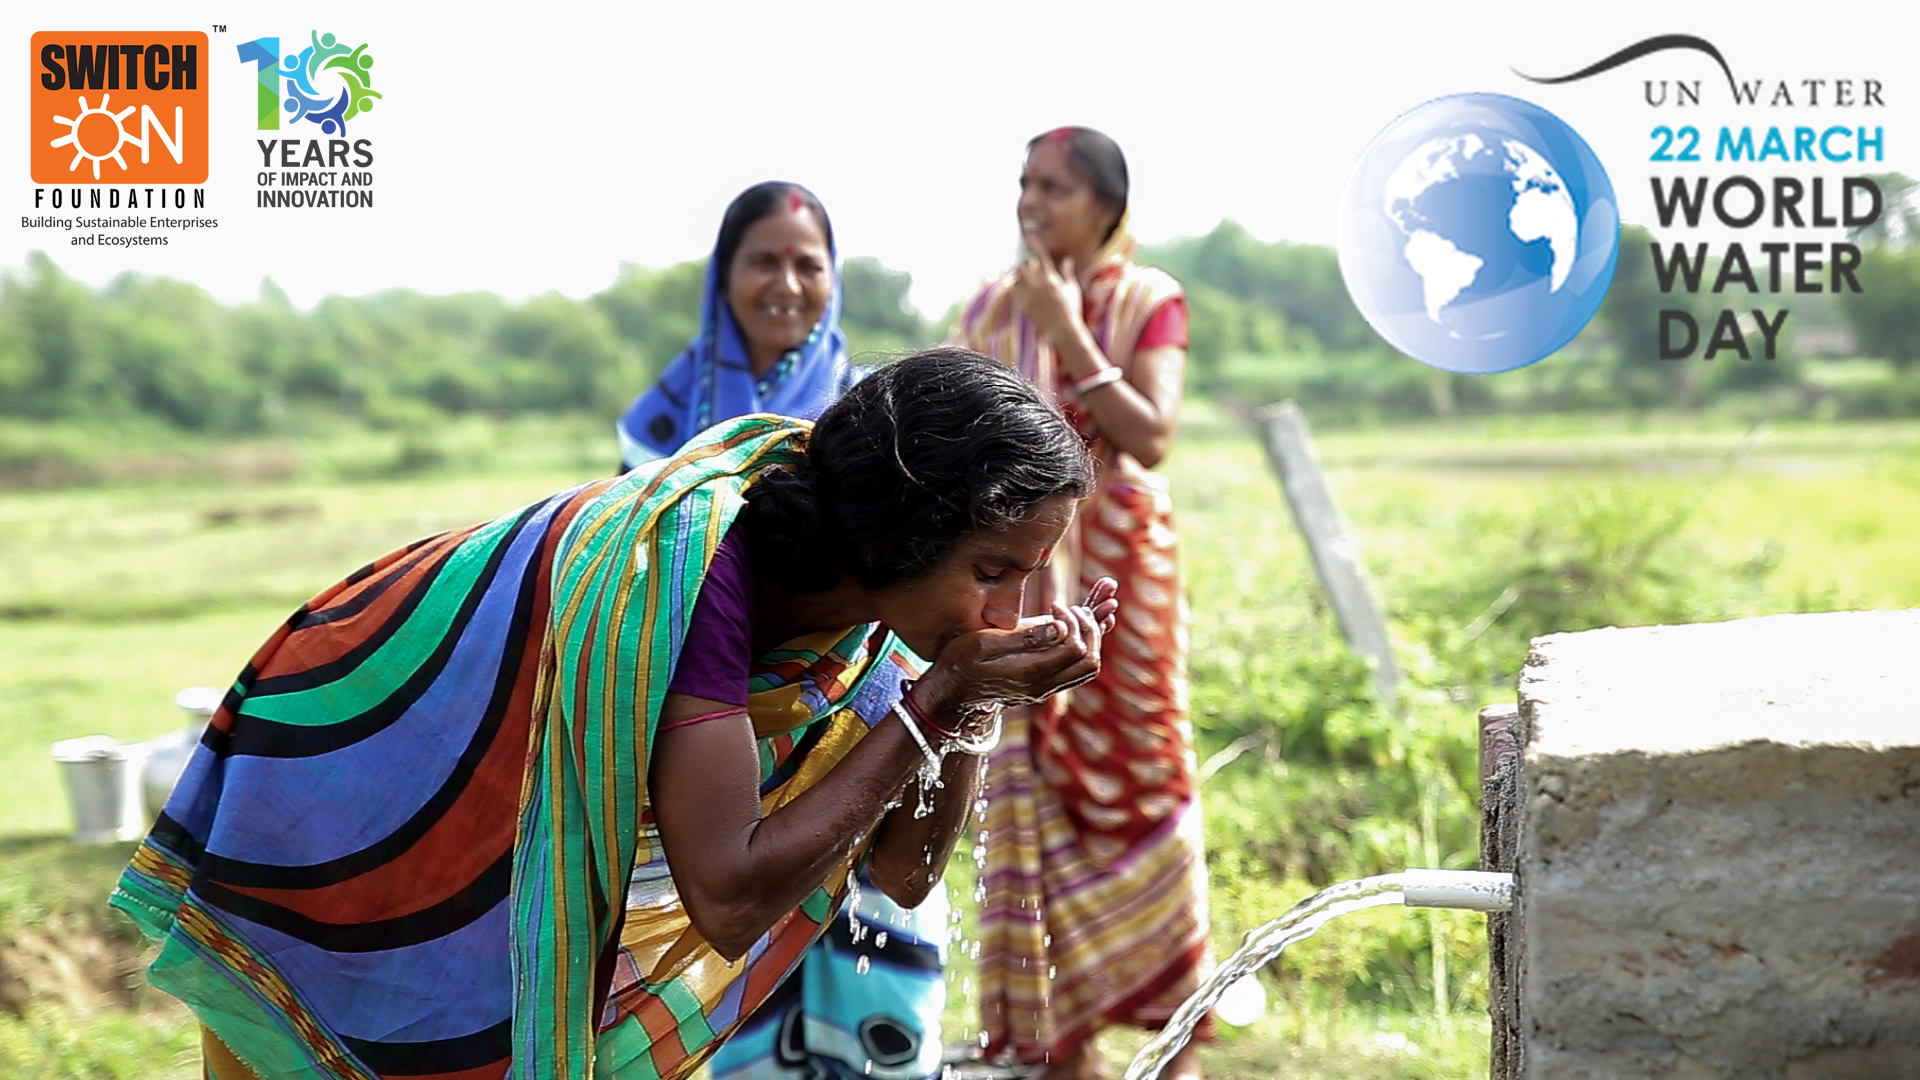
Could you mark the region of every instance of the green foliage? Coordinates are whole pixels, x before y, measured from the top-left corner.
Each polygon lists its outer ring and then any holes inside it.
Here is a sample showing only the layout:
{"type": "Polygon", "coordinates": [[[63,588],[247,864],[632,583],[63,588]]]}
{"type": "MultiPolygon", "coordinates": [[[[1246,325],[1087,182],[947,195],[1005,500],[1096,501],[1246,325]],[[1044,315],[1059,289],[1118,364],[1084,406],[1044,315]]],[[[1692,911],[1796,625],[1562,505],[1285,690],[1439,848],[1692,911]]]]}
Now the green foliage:
{"type": "MultiPolygon", "coordinates": [[[[1334,251],[1327,247],[1285,243],[1264,245],[1232,221],[1224,221],[1206,236],[1145,248],[1141,260],[1163,268],[1190,287],[1202,285],[1303,328],[1325,351],[1342,352],[1363,348],[1373,343],[1372,333],[1347,294],[1334,251]]],[[[1239,351],[1268,351],[1253,348],[1258,330],[1234,336],[1229,348],[1239,351]]]]}
{"type": "Polygon", "coordinates": [[[618,335],[634,344],[644,364],[644,380],[634,393],[652,381],[687,344],[699,328],[705,269],[704,262],[688,262],[663,271],[652,271],[626,263],[612,286],[593,297],[591,303],[605,312],[618,335]]]}
{"type": "MultiPolygon", "coordinates": [[[[1912,455],[1869,480],[1840,467],[1813,439],[1842,437],[1847,428],[1789,430],[1763,445],[1810,471],[1801,476],[1757,468],[1722,475],[1716,468],[1741,435],[1739,427],[1695,447],[1663,434],[1631,437],[1614,449],[1590,424],[1577,440],[1563,426],[1503,434],[1490,428],[1322,436],[1318,445],[1387,615],[1403,677],[1401,710],[1381,707],[1364,664],[1341,641],[1274,479],[1259,465],[1247,434],[1239,446],[1194,435],[1214,431],[1198,407],[1168,467],[1181,502],[1181,541],[1194,614],[1191,697],[1204,790],[1212,910],[1220,949],[1322,886],[1413,866],[1468,868],[1478,864],[1477,709],[1513,698],[1531,637],[1603,626],[1709,621],[1782,611],[1911,604],[1920,598],[1920,577],[1847,553],[1858,536],[1878,535],[1920,510],[1920,487],[1905,495],[1912,455]],[[1630,463],[1654,459],[1675,465],[1674,474],[1649,474],[1630,463]]],[[[1282,994],[1326,992],[1337,1002],[1399,1010],[1478,1009],[1486,1001],[1484,928],[1479,919],[1398,914],[1339,921],[1289,952],[1268,979],[1282,994]]],[[[1861,450],[1884,462],[1899,441],[1885,431],[1859,434],[1861,450]]]]}
{"type": "MultiPolygon", "coordinates": [[[[551,292],[512,304],[490,294],[433,296],[397,289],[357,298],[330,297],[303,314],[269,281],[255,303],[223,308],[195,286],[126,274],[97,291],[69,279],[44,254],[34,253],[24,274],[0,280],[0,419],[105,423],[153,422],[171,430],[228,436],[332,426],[344,417],[389,430],[423,430],[459,415],[595,413],[610,420],[685,347],[698,328],[705,264],[693,261],[658,272],[627,265],[607,289],[581,302],[551,292]]],[[[846,264],[843,326],[854,354],[910,350],[931,340],[930,328],[906,300],[911,278],[868,258],[854,258],[846,264]]],[[[0,455],[0,472],[74,474],[59,461],[10,463],[0,455]]]]}
{"type": "Polygon", "coordinates": [[[1903,371],[1920,357],[1920,319],[1915,319],[1916,299],[1920,297],[1920,246],[1899,251],[1885,246],[1865,250],[1857,275],[1863,291],[1840,293],[1840,304],[1856,334],[1859,347],[1864,354],[1885,357],[1903,371]]]}
{"type": "MultiPolygon", "coordinates": [[[[1822,368],[1831,362],[1802,355],[1795,338],[1805,328],[1837,329],[1843,316],[1863,352],[1904,368],[1920,351],[1920,326],[1906,316],[1920,297],[1920,248],[1868,250],[1860,273],[1863,293],[1756,296],[1750,305],[1740,285],[1718,294],[1711,290],[1721,262],[1709,248],[1699,295],[1678,284],[1663,292],[1656,272],[1653,235],[1639,226],[1624,226],[1614,278],[1595,318],[1568,346],[1544,362],[1493,377],[1459,375],[1430,370],[1393,351],[1367,327],[1346,293],[1334,251],[1321,246],[1260,243],[1231,221],[1205,235],[1145,248],[1141,258],[1174,274],[1188,289],[1190,312],[1190,387],[1258,404],[1291,397],[1311,406],[1321,424],[1471,414],[1670,408],[1722,408],[1753,416],[1891,416],[1920,414],[1920,391],[1889,367],[1868,386],[1830,390],[1822,368]],[[1731,354],[1663,361],[1659,354],[1660,312],[1682,311],[1697,321],[1703,349],[1723,308],[1740,310],[1754,356],[1744,361],[1731,354]],[[1792,313],[1773,360],[1762,358],[1746,307],[1792,313]]],[[[1677,245],[1660,245],[1664,258],[1677,245]]]]}
{"type": "MultiPolygon", "coordinates": [[[[1621,229],[1619,253],[1611,285],[1586,334],[1605,337],[1615,350],[1618,373],[1617,390],[1628,404],[1641,408],[1664,403],[1695,404],[1697,397],[1696,364],[1685,361],[1660,360],[1661,310],[1679,310],[1699,318],[1691,296],[1677,285],[1673,292],[1662,292],[1653,251],[1657,245],[1650,231],[1629,224],[1621,229]]],[[[1671,257],[1676,244],[1662,245],[1662,259],[1671,257]]]]}
{"type": "MultiPolygon", "coordinates": [[[[842,323],[850,330],[879,339],[917,342],[926,338],[926,323],[908,299],[912,275],[890,269],[876,259],[862,256],[845,260],[842,272],[843,296],[842,323]]],[[[850,345],[854,352],[861,351],[858,345],[850,345]]]]}
{"type": "MultiPolygon", "coordinates": [[[[302,314],[268,281],[254,303],[224,308],[190,285],[126,275],[95,291],[66,278],[44,254],[34,253],[25,273],[0,280],[0,419],[159,423],[170,429],[222,436],[325,428],[343,416],[396,432],[429,427],[452,415],[589,411],[609,418],[656,378],[697,331],[705,268],[698,260],[658,271],[625,264],[609,287],[581,302],[550,293],[513,304],[488,294],[430,297],[400,289],[352,299],[333,297],[302,314]]],[[[1920,413],[1920,388],[1903,374],[1920,352],[1920,332],[1906,315],[1920,291],[1920,248],[1894,246],[1881,233],[1866,234],[1860,294],[1791,296],[1792,322],[1775,359],[1660,360],[1659,312],[1685,310],[1709,335],[1726,295],[1659,289],[1651,233],[1626,226],[1612,286],[1594,321],[1555,358],[1496,378],[1437,372],[1402,357],[1375,336],[1352,304],[1330,247],[1258,241],[1229,220],[1205,235],[1146,248],[1141,258],[1179,277],[1190,297],[1190,389],[1259,404],[1290,397],[1310,405],[1321,424],[1472,414],[1683,407],[1728,410],[1751,416],[1896,416],[1920,413]],[[1797,352],[1796,334],[1807,328],[1839,329],[1844,322],[1872,363],[1872,378],[1834,378],[1835,363],[1797,352]]],[[[930,322],[907,302],[910,276],[858,255],[844,264],[843,326],[856,362],[869,363],[945,338],[957,310],[930,322]]],[[[0,462],[0,472],[33,476],[74,474],[61,460],[0,462]]]]}
{"type": "MultiPolygon", "coordinates": [[[[1340,642],[1278,488],[1245,424],[1206,399],[1191,399],[1166,470],[1173,484],[1192,611],[1191,703],[1198,744],[1216,952],[1328,883],[1414,866],[1472,867],[1477,853],[1475,710],[1510,700],[1529,636],[1595,625],[1720,618],[1773,611],[1920,605],[1920,571],[1908,540],[1920,527],[1920,424],[1779,424],[1741,470],[1713,478],[1746,427],[1697,417],[1510,417],[1317,434],[1318,451],[1384,605],[1405,677],[1403,716],[1380,708],[1363,664],[1340,642]]],[[[50,427],[101,484],[68,490],[0,492],[0,655],[29,658],[0,670],[0,807],[14,840],[0,842],[0,937],[91,911],[99,933],[131,935],[130,923],[99,905],[129,847],[71,848],[50,741],[93,732],[148,739],[181,726],[170,698],[183,685],[222,685],[295,606],[351,568],[417,537],[482,519],[610,469],[605,416],[535,414],[503,420],[481,414],[393,432],[346,425],[304,440],[225,440],[156,427],[109,433],[104,460],[89,456],[84,430],[50,427]]],[[[1294,948],[1266,974],[1269,1015],[1202,1053],[1210,1077],[1337,1076],[1353,1080],[1485,1073],[1485,921],[1468,913],[1380,909],[1343,918],[1294,948]]],[[[77,1013],[48,1008],[0,1021],[0,1076],[192,1077],[193,1026],[183,1012],[77,1013]]],[[[962,948],[949,985],[948,1039],[962,1042],[976,1033],[978,1003],[962,948]]],[[[963,844],[949,887],[965,919],[972,871],[963,844]]],[[[0,421],[0,449],[33,441],[22,421],[0,421]]],[[[1116,1031],[1102,1045],[1117,1065],[1140,1041],[1116,1031]]]]}

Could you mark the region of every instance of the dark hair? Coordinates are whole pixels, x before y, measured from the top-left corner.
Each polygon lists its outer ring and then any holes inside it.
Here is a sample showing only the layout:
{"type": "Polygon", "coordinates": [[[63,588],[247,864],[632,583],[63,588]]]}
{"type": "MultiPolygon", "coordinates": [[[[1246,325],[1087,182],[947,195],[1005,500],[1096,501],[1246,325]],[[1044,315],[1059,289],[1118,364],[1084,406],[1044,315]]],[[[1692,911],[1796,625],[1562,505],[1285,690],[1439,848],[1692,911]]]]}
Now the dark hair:
{"type": "Polygon", "coordinates": [[[1032,138],[1026,146],[1029,153],[1043,141],[1061,141],[1077,174],[1091,186],[1098,201],[1116,214],[1116,223],[1102,240],[1110,238],[1118,225],[1118,216],[1127,209],[1130,186],[1128,170],[1123,153],[1115,141],[1103,133],[1093,129],[1065,125],[1032,138]]]}
{"type": "Polygon", "coordinates": [[[830,246],[833,234],[830,220],[816,196],[801,185],[777,181],[766,181],[754,185],[739,194],[728,206],[723,216],[714,255],[718,280],[725,282],[733,261],[748,228],[773,212],[795,196],[818,218],[830,246]]]}
{"type": "Polygon", "coordinates": [[[974,529],[1005,530],[1025,520],[1041,503],[1064,493],[1079,499],[1091,490],[1094,474],[1086,442],[1057,407],[1014,370],[985,356],[959,348],[935,348],[907,356],[866,376],[818,418],[799,466],[764,469],[747,491],[746,536],[755,565],[792,593],[832,588],[844,570],[869,589],[913,579],[938,564],[964,534],[974,529]]]}

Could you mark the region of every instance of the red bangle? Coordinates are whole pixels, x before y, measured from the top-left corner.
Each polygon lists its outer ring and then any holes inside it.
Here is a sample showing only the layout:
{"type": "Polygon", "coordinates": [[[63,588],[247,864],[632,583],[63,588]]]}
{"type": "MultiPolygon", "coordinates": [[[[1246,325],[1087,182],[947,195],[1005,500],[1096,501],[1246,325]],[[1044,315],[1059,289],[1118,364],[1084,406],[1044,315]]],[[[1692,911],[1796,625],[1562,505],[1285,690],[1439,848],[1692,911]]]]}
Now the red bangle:
{"type": "Polygon", "coordinates": [[[909,712],[923,728],[938,735],[943,739],[949,741],[959,738],[961,733],[958,729],[950,729],[935,723],[925,709],[910,695],[918,680],[904,680],[902,684],[902,701],[909,712]]]}

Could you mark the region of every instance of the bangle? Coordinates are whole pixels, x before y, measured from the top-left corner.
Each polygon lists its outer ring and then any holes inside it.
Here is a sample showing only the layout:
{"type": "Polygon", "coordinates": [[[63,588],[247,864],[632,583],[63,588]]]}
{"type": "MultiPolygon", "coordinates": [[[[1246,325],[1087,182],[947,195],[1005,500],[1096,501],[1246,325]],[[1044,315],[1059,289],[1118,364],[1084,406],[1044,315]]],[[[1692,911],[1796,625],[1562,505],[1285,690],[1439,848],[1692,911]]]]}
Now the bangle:
{"type": "Polygon", "coordinates": [[[929,744],[918,723],[907,708],[903,707],[900,702],[896,702],[892,709],[926,758],[927,766],[937,776],[941,766],[942,755],[936,753],[929,744]]]}
{"type": "Polygon", "coordinates": [[[896,707],[903,710],[916,721],[916,735],[928,730],[940,736],[942,743],[941,753],[954,750],[982,757],[996,747],[1000,738],[1004,707],[1001,701],[974,704],[960,708],[961,725],[951,730],[934,722],[924,708],[912,695],[917,680],[905,680],[902,684],[902,695],[896,707]],[[987,727],[986,731],[976,731],[975,726],[984,716],[987,727]]]}
{"type": "Polygon", "coordinates": [[[948,742],[961,736],[960,729],[949,729],[937,723],[920,703],[911,696],[918,680],[903,680],[901,688],[901,700],[923,729],[932,731],[948,742]]]}
{"type": "Polygon", "coordinates": [[[1073,382],[1069,389],[1069,395],[1074,399],[1079,399],[1092,390],[1121,380],[1125,375],[1124,370],[1117,365],[1109,365],[1094,373],[1073,382]]]}

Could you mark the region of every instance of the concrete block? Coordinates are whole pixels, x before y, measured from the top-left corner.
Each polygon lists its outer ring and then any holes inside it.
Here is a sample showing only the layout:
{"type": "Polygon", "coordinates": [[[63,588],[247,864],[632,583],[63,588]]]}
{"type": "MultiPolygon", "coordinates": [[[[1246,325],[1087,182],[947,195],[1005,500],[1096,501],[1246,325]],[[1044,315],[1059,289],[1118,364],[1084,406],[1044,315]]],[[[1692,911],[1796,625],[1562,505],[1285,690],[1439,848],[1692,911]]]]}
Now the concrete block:
{"type": "Polygon", "coordinates": [[[1718,624],[1587,631],[1537,639],[1520,680],[1517,867],[1521,901],[1512,926],[1522,968],[1505,992],[1518,996],[1527,1077],[1794,1080],[1846,1076],[1920,1076],[1906,1065],[1920,1050],[1920,611],[1775,616],[1718,624]]]}

